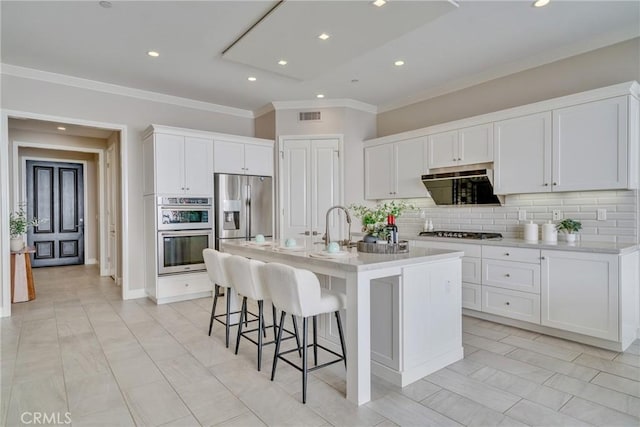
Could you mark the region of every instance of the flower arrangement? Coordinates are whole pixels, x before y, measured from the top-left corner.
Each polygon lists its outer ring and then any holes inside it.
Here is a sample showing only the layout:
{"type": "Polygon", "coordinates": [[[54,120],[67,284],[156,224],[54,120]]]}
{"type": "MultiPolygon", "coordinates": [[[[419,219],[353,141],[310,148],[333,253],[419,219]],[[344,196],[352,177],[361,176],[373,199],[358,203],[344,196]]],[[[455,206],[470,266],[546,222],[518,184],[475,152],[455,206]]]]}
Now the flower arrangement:
{"type": "Polygon", "coordinates": [[[27,219],[27,215],[22,205],[18,210],[10,213],[10,238],[18,238],[26,233],[28,227],[35,226],[39,225],[42,221],[40,221],[36,218],[29,220],[27,219]]]}
{"type": "Polygon", "coordinates": [[[386,227],[387,223],[387,218],[390,214],[397,218],[406,210],[414,210],[415,206],[404,201],[392,201],[379,204],[374,207],[353,204],[348,206],[348,209],[352,211],[355,216],[361,220],[363,226],[362,231],[372,235],[383,239],[387,237],[388,231],[386,227]]]}

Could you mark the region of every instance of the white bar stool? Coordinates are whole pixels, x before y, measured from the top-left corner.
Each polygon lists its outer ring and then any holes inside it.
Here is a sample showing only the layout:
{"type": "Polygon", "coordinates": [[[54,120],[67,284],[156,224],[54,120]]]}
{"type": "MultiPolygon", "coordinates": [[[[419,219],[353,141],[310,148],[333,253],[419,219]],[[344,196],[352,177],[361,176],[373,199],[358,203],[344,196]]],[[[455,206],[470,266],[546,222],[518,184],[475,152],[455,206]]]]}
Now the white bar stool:
{"type": "MultiPolygon", "coordinates": [[[[258,350],[257,371],[261,370],[262,351],[263,346],[275,343],[277,327],[276,322],[276,307],[272,305],[273,326],[274,332],[274,340],[267,342],[263,342],[263,337],[266,337],[266,328],[264,318],[264,301],[270,299],[268,290],[262,279],[262,268],[265,264],[264,262],[253,260],[241,256],[233,255],[225,259],[225,266],[226,272],[237,293],[243,297],[241,313],[236,343],[235,354],[238,354],[240,342],[242,337],[257,345],[258,350]],[[244,315],[247,311],[247,297],[257,302],[258,306],[258,327],[250,330],[243,330],[243,325],[244,315]],[[257,342],[248,334],[258,331],[257,342]]],[[[300,347],[296,317],[292,316],[295,333],[292,333],[285,329],[291,336],[286,338],[295,337],[298,347],[300,347]]]]}
{"type": "Polygon", "coordinates": [[[263,266],[264,276],[273,304],[282,311],[275,352],[271,380],[275,378],[277,362],[280,359],[302,372],[302,401],[306,404],[307,378],[307,373],[344,360],[346,368],[346,355],[343,331],[339,310],[346,308],[346,295],[327,289],[321,288],[319,281],[315,274],[308,270],[298,269],[280,263],[270,263],[263,266]],[[280,352],[282,329],[286,313],[303,317],[302,348],[302,368],[284,357],[288,353],[299,351],[299,348],[280,352]],[[341,355],[317,343],[317,324],[316,315],[335,312],[342,351],[341,355]],[[313,320],[313,335],[314,367],[310,368],[307,365],[307,350],[308,320],[310,316],[313,320]],[[317,360],[317,351],[318,347],[338,357],[337,359],[318,365],[317,360]]]}
{"type": "MultiPolygon", "coordinates": [[[[229,346],[230,327],[238,324],[231,324],[229,316],[241,313],[243,310],[231,312],[230,299],[230,294],[233,288],[232,282],[228,280],[225,263],[231,254],[220,252],[214,249],[207,248],[203,250],[203,256],[207,272],[212,283],[215,283],[214,295],[209,328],[209,336],[211,336],[212,329],[214,320],[219,322],[225,325],[225,342],[227,349],[229,346]],[[218,297],[220,296],[220,287],[226,288],[226,312],[218,315],[215,314],[218,297]],[[225,320],[221,320],[221,317],[225,317],[225,320]]],[[[245,323],[247,321],[245,312],[245,323]]]]}

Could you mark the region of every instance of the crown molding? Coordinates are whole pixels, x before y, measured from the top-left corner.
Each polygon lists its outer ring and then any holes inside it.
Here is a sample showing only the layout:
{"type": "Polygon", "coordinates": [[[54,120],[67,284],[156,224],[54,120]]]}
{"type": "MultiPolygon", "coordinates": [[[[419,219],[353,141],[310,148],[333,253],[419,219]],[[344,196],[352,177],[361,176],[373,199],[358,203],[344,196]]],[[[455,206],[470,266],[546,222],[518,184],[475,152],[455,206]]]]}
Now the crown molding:
{"type": "Polygon", "coordinates": [[[262,117],[261,116],[276,110],[272,103],[269,103],[256,110],[254,110],[254,118],[262,117]]]}
{"type": "Polygon", "coordinates": [[[58,84],[112,94],[156,102],[168,104],[210,112],[224,114],[253,119],[255,114],[252,111],[196,100],[123,86],[56,73],[3,63],[1,65],[1,73],[4,75],[43,81],[58,84]]]}
{"type": "Polygon", "coordinates": [[[275,101],[271,103],[273,105],[273,109],[278,110],[300,109],[313,108],[349,108],[373,114],[378,114],[378,109],[376,106],[355,100],[351,99],[320,99],[316,100],[292,101],[275,101]]]}

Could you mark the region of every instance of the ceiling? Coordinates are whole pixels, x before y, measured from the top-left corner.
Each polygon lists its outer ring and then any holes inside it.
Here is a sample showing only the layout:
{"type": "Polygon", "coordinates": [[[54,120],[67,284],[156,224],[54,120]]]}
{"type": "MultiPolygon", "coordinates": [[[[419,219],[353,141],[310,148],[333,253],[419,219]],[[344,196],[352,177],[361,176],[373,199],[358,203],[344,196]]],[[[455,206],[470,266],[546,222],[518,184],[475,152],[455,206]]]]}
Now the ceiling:
{"type": "Polygon", "coordinates": [[[328,99],[351,99],[377,106],[379,111],[395,108],[525,69],[640,36],[640,1],[553,1],[545,8],[533,8],[530,1],[481,1],[461,0],[456,4],[442,0],[438,2],[390,0],[384,7],[377,8],[368,1],[279,2],[273,1],[112,1],[109,8],[101,7],[97,1],[5,1],[1,2],[1,63],[31,68],[248,110],[256,112],[273,101],[301,101],[315,99],[320,92],[328,99]],[[277,66],[278,54],[287,55],[292,71],[284,71],[277,66]],[[332,36],[323,43],[316,37],[320,27],[332,36]],[[146,53],[152,49],[161,55],[152,59],[146,53]],[[399,58],[406,62],[401,68],[393,65],[399,58]]]}

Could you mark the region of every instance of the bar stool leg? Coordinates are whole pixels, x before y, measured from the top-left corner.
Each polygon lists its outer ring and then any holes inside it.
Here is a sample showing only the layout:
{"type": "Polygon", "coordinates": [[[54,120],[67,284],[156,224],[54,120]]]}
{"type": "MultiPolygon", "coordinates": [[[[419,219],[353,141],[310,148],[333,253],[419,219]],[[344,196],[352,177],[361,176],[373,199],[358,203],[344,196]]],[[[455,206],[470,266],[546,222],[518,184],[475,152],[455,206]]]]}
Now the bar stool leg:
{"type": "Polygon", "coordinates": [[[226,304],[226,323],[225,327],[226,329],[225,334],[225,338],[226,348],[229,348],[229,344],[230,324],[230,311],[231,307],[230,300],[230,290],[227,290],[227,292],[225,292],[226,304]]]}
{"type": "MultiPolygon", "coordinates": [[[[262,350],[263,342],[264,323],[263,322],[263,301],[259,299],[258,304],[259,311],[258,318],[259,316],[258,323],[258,353],[257,370],[260,371],[261,369],[262,350]]],[[[240,338],[240,335],[238,335],[238,342],[240,338]]]]}
{"type": "Polygon", "coordinates": [[[247,301],[247,297],[243,298],[242,306],[240,314],[240,319],[238,323],[238,328],[235,352],[236,356],[238,353],[240,340],[241,340],[243,325],[243,320],[246,315],[245,312],[247,301]]]}
{"type": "Polygon", "coordinates": [[[279,352],[282,335],[282,331],[283,331],[286,314],[283,310],[281,317],[278,329],[278,335],[276,339],[275,349],[272,368],[271,381],[273,381],[275,377],[276,368],[279,355],[279,352]]]}
{"type": "Polygon", "coordinates": [[[314,366],[317,366],[318,362],[317,361],[318,350],[317,345],[317,316],[313,316],[313,344],[314,362],[314,366]]]}
{"type": "Polygon", "coordinates": [[[211,314],[209,329],[209,331],[208,335],[211,336],[212,328],[215,316],[215,311],[219,294],[219,285],[215,284],[213,303],[211,314]]]}
{"type": "Polygon", "coordinates": [[[347,364],[347,359],[345,343],[342,326],[340,312],[336,310],[335,314],[339,335],[342,350],[345,368],[346,368],[347,364]]]}
{"type": "Polygon", "coordinates": [[[274,340],[278,339],[277,338],[277,317],[275,305],[274,306],[272,302],[272,310],[273,328],[274,340]]]}
{"type": "Polygon", "coordinates": [[[297,322],[295,315],[291,315],[294,328],[294,332],[296,341],[296,343],[298,350],[299,356],[302,357],[301,348],[300,350],[301,344],[300,346],[299,332],[297,322]]]}
{"type": "Polygon", "coordinates": [[[303,370],[302,375],[302,380],[303,396],[302,398],[303,404],[306,403],[307,379],[308,368],[307,365],[307,344],[308,324],[308,320],[305,316],[303,319],[303,335],[302,339],[303,343],[302,354],[302,366],[303,370]]]}

